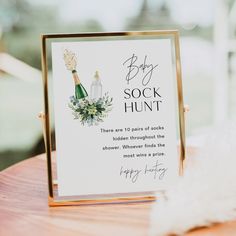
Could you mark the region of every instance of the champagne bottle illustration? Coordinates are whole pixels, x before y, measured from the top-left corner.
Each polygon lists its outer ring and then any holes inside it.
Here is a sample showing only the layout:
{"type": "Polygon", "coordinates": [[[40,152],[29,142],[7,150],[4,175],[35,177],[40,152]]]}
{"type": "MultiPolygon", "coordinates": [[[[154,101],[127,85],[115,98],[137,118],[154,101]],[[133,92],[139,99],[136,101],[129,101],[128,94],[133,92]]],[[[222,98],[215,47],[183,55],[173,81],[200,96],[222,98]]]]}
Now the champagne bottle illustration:
{"type": "Polygon", "coordinates": [[[65,49],[64,52],[64,58],[65,64],[67,69],[72,72],[73,77],[75,86],[75,98],[78,99],[82,99],[88,96],[88,94],[86,90],[81,83],[80,79],[79,78],[78,74],[76,70],[77,63],[77,59],[75,53],[72,52],[67,49],[65,49]]]}
{"type": "Polygon", "coordinates": [[[90,90],[90,98],[94,100],[97,100],[102,97],[102,86],[98,71],[96,71],[94,77],[94,79],[91,85],[90,90]]]}

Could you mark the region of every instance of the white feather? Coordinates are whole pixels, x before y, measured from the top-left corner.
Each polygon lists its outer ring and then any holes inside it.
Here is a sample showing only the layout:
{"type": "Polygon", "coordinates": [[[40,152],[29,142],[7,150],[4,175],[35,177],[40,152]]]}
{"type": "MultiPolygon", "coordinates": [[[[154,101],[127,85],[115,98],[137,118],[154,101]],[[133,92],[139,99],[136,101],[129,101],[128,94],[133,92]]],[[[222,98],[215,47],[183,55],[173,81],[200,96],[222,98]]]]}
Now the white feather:
{"type": "Polygon", "coordinates": [[[151,235],[160,236],[164,236],[173,233],[180,235],[195,227],[208,226],[214,223],[224,222],[229,220],[236,219],[236,129],[231,125],[229,128],[221,127],[212,135],[208,139],[206,144],[193,159],[188,161],[184,176],[179,178],[174,186],[170,187],[161,197],[157,192],[157,199],[152,210],[151,219],[151,235]]]}

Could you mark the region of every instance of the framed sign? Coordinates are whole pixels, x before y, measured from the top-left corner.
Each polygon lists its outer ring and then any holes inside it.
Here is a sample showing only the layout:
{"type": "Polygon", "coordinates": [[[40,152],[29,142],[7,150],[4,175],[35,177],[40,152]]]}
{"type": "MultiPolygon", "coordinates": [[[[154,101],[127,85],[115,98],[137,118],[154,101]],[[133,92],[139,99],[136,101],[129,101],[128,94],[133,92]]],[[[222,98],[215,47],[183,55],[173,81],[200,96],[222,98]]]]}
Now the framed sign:
{"type": "Polygon", "coordinates": [[[49,192],[49,206],[132,201],[142,201],[154,199],[154,192],[163,190],[175,180],[178,175],[182,173],[185,150],[184,115],[181,79],[181,72],[178,31],[150,31],[148,32],[122,32],[42,35],[42,61],[45,108],[44,112],[45,138],[48,168],[49,192]],[[56,151],[52,153],[52,143],[55,143],[56,151]],[[55,138],[51,133],[55,129],[55,138]]]}

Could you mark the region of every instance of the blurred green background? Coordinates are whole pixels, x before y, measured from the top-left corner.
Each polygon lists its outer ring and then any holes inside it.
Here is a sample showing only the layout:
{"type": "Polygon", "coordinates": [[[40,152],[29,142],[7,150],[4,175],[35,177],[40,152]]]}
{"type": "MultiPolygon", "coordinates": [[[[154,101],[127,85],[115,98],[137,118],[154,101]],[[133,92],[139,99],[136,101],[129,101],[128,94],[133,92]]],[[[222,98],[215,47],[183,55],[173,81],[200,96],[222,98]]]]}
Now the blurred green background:
{"type": "Polygon", "coordinates": [[[60,33],[112,31],[176,29],[180,30],[181,53],[183,76],[184,97],[185,103],[190,106],[191,111],[187,116],[187,128],[188,144],[195,144],[200,143],[202,137],[207,131],[223,122],[235,119],[236,113],[235,105],[236,101],[235,91],[236,81],[236,0],[216,0],[202,1],[184,0],[180,1],[176,0],[161,1],[151,0],[123,0],[117,1],[101,0],[97,2],[89,0],[85,1],[79,0],[56,1],[36,0],[0,0],[0,170],[29,157],[44,152],[41,122],[36,118],[43,107],[43,92],[40,74],[41,67],[40,44],[40,35],[44,33],[60,33]]]}

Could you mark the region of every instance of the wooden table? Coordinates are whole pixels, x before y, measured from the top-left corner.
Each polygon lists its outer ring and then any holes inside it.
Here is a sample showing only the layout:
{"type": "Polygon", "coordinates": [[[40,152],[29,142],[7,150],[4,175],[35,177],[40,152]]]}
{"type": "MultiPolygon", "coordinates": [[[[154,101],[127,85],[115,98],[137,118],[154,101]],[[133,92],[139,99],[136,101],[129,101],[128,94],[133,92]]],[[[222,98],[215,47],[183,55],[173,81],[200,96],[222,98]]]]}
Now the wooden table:
{"type": "MultiPolygon", "coordinates": [[[[47,204],[47,179],[45,155],[40,155],[17,164],[5,170],[0,173],[0,236],[24,236],[28,235],[39,236],[105,236],[114,236],[118,235],[131,236],[143,236],[148,235],[150,209],[153,203],[109,205],[65,207],[49,208],[47,204]]],[[[188,236],[236,236],[236,221],[223,224],[216,225],[209,228],[198,229],[188,233],[188,236]]]]}

